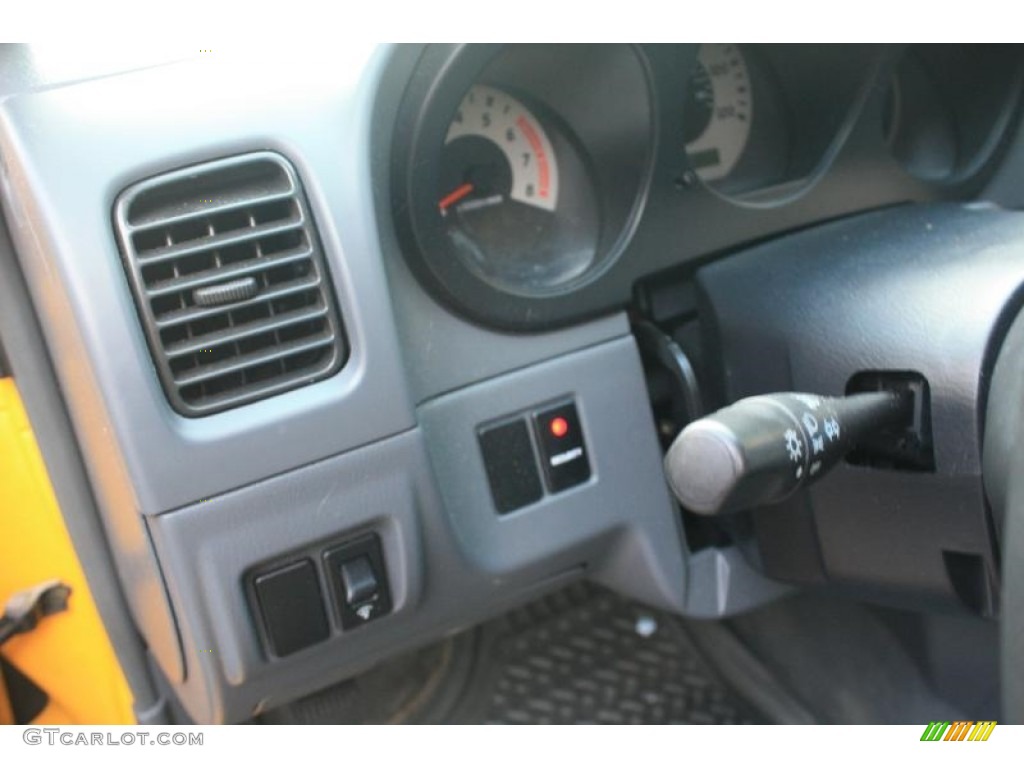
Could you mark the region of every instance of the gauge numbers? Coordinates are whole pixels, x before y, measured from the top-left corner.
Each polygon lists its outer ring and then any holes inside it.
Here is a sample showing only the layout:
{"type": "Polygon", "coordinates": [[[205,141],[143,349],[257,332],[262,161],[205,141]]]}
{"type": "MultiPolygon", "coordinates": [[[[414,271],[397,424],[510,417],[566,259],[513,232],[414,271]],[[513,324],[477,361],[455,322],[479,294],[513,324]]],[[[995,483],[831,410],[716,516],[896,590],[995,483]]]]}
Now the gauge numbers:
{"type": "Polygon", "coordinates": [[[585,274],[595,260],[600,225],[594,187],[579,155],[558,131],[557,121],[542,122],[522,103],[499,88],[478,84],[470,87],[450,120],[441,152],[437,208],[450,248],[466,267],[486,282],[507,294],[538,295],[557,291],[585,274]]]}
{"type": "MultiPolygon", "coordinates": [[[[533,115],[518,101],[506,93],[484,85],[476,85],[467,92],[452,120],[445,139],[447,145],[462,137],[478,137],[490,141],[506,158],[510,175],[510,187],[506,194],[513,200],[553,212],[558,204],[559,175],[556,157],[546,133],[533,115]]],[[[461,198],[453,200],[441,199],[440,206],[443,214],[461,198]]],[[[475,191],[474,199],[481,200],[480,191],[462,185],[463,198],[475,191]]],[[[488,196],[492,198],[504,190],[495,190],[488,196]]]]}
{"type": "Polygon", "coordinates": [[[695,69],[689,80],[686,104],[684,110],[684,133],[688,160],[691,168],[703,181],[708,182],[724,178],[733,170],[743,153],[749,138],[754,105],[747,64],[740,47],[734,44],[705,44],[700,46],[695,69]]]}

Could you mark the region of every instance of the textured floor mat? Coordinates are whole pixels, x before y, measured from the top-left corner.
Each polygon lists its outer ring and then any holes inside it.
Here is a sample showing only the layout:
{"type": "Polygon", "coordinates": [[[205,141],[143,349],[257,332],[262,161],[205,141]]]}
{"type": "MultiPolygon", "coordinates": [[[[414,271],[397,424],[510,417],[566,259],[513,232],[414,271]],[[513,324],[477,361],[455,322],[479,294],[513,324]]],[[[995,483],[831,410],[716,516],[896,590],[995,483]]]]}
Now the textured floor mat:
{"type": "Polygon", "coordinates": [[[765,723],[765,718],[728,688],[703,658],[675,617],[633,603],[605,590],[579,584],[491,622],[482,629],[470,685],[446,720],[467,723],[765,723]]]}
{"type": "Polygon", "coordinates": [[[259,720],[268,723],[653,723],[885,723],[964,719],[933,693],[906,651],[871,611],[850,602],[805,595],[795,596],[726,622],[693,621],[656,611],[594,586],[577,584],[440,643],[385,662],[355,678],[270,712],[259,720]]]}

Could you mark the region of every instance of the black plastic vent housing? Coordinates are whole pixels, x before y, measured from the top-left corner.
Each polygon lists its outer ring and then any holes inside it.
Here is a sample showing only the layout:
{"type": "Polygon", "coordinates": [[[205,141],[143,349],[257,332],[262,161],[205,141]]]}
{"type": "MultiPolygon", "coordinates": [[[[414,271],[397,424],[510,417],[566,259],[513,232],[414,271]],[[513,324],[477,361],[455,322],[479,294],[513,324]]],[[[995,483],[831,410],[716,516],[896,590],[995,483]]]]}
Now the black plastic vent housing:
{"type": "Polygon", "coordinates": [[[329,377],[342,367],[349,351],[313,220],[294,169],[282,156],[269,152],[258,152],[200,164],[138,182],[121,193],[115,204],[114,219],[121,252],[156,367],[171,406],[182,415],[193,417],[220,412],[329,377]]]}

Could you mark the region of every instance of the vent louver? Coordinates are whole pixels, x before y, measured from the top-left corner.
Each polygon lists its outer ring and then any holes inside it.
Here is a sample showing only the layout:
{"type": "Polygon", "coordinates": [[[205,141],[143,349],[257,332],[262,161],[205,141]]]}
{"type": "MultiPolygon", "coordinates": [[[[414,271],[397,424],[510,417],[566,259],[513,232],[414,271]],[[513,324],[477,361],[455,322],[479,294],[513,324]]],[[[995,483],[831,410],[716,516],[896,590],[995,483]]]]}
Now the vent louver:
{"type": "Polygon", "coordinates": [[[274,153],[260,152],[194,166],[137,183],[120,194],[115,207],[115,221],[123,257],[157,370],[172,406],[185,416],[201,416],[245,404],[333,375],[345,363],[347,348],[316,231],[298,179],[289,163],[274,153]]]}

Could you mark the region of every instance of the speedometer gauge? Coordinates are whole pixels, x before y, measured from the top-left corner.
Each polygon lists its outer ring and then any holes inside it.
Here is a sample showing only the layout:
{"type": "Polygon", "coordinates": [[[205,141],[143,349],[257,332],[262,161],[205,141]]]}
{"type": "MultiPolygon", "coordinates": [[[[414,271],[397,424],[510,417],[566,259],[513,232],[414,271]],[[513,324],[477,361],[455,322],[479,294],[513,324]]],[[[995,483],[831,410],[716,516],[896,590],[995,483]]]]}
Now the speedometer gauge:
{"type": "Polygon", "coordinates": [[[501,89],[477,84],[465,94],[448,127],[442,152],[437,208],[452,250],[473,272],[498,289],[528,296],[556,291],[584,274],[596,258],[599,229],[596,196],[582,161],[572,144],[552,126],[543,124],[525,105],[501,89]]]}
{"type": "Polygon", "coordinates": [[[705,44],[700,46],[696,66],[688,84],[686,104],[684,110],[684,131],[687,155],[691,169],[705,182],[724,178],[731,172],[744,152],[750,133],[754,102],[746,60],[739,46],[732,44],[705,44]]]}

